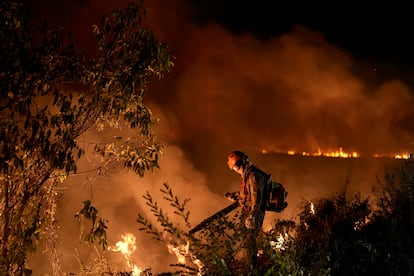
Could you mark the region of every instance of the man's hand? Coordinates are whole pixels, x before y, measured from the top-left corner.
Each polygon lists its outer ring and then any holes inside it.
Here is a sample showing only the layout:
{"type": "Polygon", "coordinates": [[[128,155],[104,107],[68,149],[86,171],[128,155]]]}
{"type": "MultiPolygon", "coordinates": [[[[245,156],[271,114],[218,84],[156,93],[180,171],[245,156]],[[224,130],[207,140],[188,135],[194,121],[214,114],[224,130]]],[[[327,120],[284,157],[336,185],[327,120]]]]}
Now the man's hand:
{"type": "Polygon", "coordinates": [[[238,192],[227,192],[225,195],[226,198],[233,202],[234,202],[238,201],[240,193],[238,192]]]}
{"type": "Polygon", "coordinates": [[[254,217],[250,215],[250,216],[246,218],[245,223],[245,227],[248,229],[255,229],[255,221],[254,217]]]}

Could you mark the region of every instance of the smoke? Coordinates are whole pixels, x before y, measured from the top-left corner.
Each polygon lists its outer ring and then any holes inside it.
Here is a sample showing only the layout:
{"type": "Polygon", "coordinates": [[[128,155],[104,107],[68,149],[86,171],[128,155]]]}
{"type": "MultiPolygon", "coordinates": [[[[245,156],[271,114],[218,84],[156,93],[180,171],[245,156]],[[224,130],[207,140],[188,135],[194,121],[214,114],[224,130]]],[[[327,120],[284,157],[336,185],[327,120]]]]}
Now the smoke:
{"type": "MultiPolygon", "coordinates": [[[[124,233],[132,233],[136,238],[136,251],[133,255],[133,259],[136,265],[142,269],[153,268],[155,272],[165,272],[171,269],[169,265],[177,262],[176,257],[168,252],[166,244],[153,240],[151,235],[137,229],[143,226],[137,223],[138,213],[142,214],[156,227],[161,230],[160,226],[156,221],[156,217],[152,214],[143,197],[148,191],[161,209],[167,214],[170,219],[182,229],[187,229],[183,219],[173,214],[177,210],[171,207],[167,201],[162,198],[166,195],[159,191],[165,189],[162,184],[167,183],[172,189],[174,193],[182,202],[186,199],[191,199],[187,204],[186,211],[190,211],[190,221],[193,226],[206,217],[227,205],[229,201],[207,189],[206,180],[202,173],[194,169],[191,163],[180,149],[174,146],[166,145],[166,153],[159,161],[161,169],[153,173],[148,173],[143,179],[132,173],[123,172],[116,174],[110,174],[106,177],[79,185],[79,181],[70,181],[66,185],[67,190],[60,202],[63,207],[64,217],[69,218],[81,208],[80,202],[92,198],[92,202],[98,209],[101,217],[107,219],[108,232],[108,241],[110,245],[116,244],[124,233]],[[76,206],[77,210],[72,207],[76,206]]],[[[64,250],[69,252],[73,249],[79,234],[79,223],[74,219],[70,221],[64,221],[63,225],[69,223],[73,226],[73,232],[68,232],[66,228],[61,233],[61,237],[65,237],[64,250]]],[[[126,269],[126,264],[121,253],[105,253],[113,269],[126,269]]],[[[70,257],[65,257],[62,262],[64,271],[76,271],[77,265],[72,262],[69,266],[70,257]]],[[[85,251],[86,259],[93,260],[94,252],[85,251]]]]}
{"type": "MultiPolygon", "coordinates": [[[[358,64],[349,53],[327,42],[321,33],[299,26],[294,27],[291,32],[263,41],[249,34],[234,34],[213,23],[197,27],[191,24],[187,30],[177,29],[177,32],[185,32],[185,37],[176,48],[185,49],[185,52],[177,51],[177,62],[180,71],[168,85],[168,106],[180,119],[185,142],[192,144],[195,140],[198,148],[200,140],[206,144],[219,140],[226,145],[235,145],[252,150],[268,149],[286,151],[290,149],[313,151],[318,149],[333,150],[341,147],[368,155],[376,153],[390,153],[409,150],[412,146],[413,126],[400,123],[413,118],[412,108],[414,99],[411,89],[401,81],[395,80],[384,82],[374,86],[355,73],[358,64]]],[[[373,64],[370,70],[377,70],[373,64]]]]}
{"type": "MultiPolygon", "coordinates": [[[[161,119],[155,130],[160,141],[166,145],[166,153],[160,160],[160,169],[141,178],[129,173],[91,180],[73,178],[65,185],[59,208],[64,269],[69,272],[80,266],[72,256],[79,229],[76,219],[68,219],[80,209],[82,201],[91,198],[108,223],[109,241],[114,245],[122,233],[131,232],[137,236],[136,262],[138,266],[154,268],[155,272],[167,271],[169,263],[175,263],[175,257],[168,253],[165,246],[149,239],[144,233],[139,232],[136,220],[138,212],[144,212],[152,220],[142,196],[148,190],[165,209],[169,208],[158,193],[163,183],[168,183],[180,199],[190,198],[191,221],[193,225],[227,205],[228,201],[223,198],[224,192],[237,190],[240,179],[235,173],[228,170],[224,159],[231,150],[242,150],[248,153],[250,159],[287,187],[289,206],[283,214],[268,214],[264,225],[269,228],[274,218],[294,218],[300,202],[345,189],[368,194],[377,174],[381,174],[384,168],[395,165],[397,161],[380,159],[363,159],[341,160],[310,157],[293,157],[281,155],[264,155],[259,152],[263,149],[278,151],[297,151],[336,150],[341,147],[348,151],[356,151],[367,156],[377,153],[388,154],[409,151],[413,148],[414,95],[411,87],[397,79],[371,83],[366,75],[355,73],[368,68],[367,75],[376,74],[376,64],[362,66],[349,52],[328,42],[322,33],[299,25],[288,32],[264,41],[248,33],[235,34],[213,22],[199,26],[191,21],[191,10],[186,1],[169,1],[153,0],[146,3],[148,10],[147,21],[158,37],[169,44],[175,57],[175,68],[166,78],[151,85],[147,99],[155,116],[161,119]],[[160,266],[159,258],[166,261],[160,266]]],[[[48,8],[38,12],[71,30],[78,46],[86,50],[92,45],[88,27],[97,22],[99,16],[115,8],[126,6],[126,1],[62,1],[63,10],[48,4],[48,8]]],[[[114,255],[113,260],[125,265],[122,256],[114,255]]],[[[36,260],[31,263],[41,263],[47,270],[47,260],[36,260]]]]}

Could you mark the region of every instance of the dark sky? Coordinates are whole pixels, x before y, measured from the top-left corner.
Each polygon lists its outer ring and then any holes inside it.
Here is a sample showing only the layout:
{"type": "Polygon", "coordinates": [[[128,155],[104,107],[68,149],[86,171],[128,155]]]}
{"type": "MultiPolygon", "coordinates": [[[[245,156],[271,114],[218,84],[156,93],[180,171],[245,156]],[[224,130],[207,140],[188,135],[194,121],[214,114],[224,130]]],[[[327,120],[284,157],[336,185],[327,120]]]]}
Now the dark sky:
{"type": "MultiPolygon", "coordinates": [[[[355,1],[334,2],[325,4],[314,2],[264,1],[240,1],[200,0],[196,1],[182,0],[159,4],[157,0],[152,2],[175,9],[162,12],[176,13],[176,17],[187,17],[187,23],[202,25],[214,22],[235,34],[249,33],[264,41],[291,31],[293,27],[298,25],[305,26],[312,30],[321,32],[327,41],[350,52],[361,62],[373,63],[382,70],[376,74],[383,79],[398,76],[413,85],[414,43],[412,36],[414,21],[409,5],[402,1],[382,3],[376,2],[360,4],[355,1]]],[[[34,0],[35,6],[56,14],[57,13],[58,17],[76,13],[78,9],[86,13],[89,6],[99,6],[99,2],[92,0],[62,1],[42,0],[34,0]]],[[[105,12],[109,11],[110,7],[121,7],[128,1],[118,1],[118,3],[110,3],[103,0],[102,7],[97,9],[91,18],[95,18],[100,11],[105,12]]],[[[145,4],[152,1],[144,1],[145,4]]]]}
{"type": "Polygon", "coordinates": [[[264,39],[290,31],[293,26],[299,24],[304,25],[312,29],[322,31],[329,41],[347,49],[363,57],[369,57],[378,58],[397,63],[413,63],[412,49],[413,45],[411,34],[414,21],[408,5],[394,4],[395,5],[377,3],[369,5],[363,5],[350,2],[340,3],[336,2],[322,6],[316,2],[306,3],[295,2],[282,4],[272,1],[256,1],[252,2],[242,1],[235,1],[203,0],[201,1],[190,1],[193,5],[194,19],[200,23],[204,23],[212,20],[235,32],[250,32],[264,39]]]}
{"type": "Polygon", "coordinates": [[[413,48],[414,43],[411,37],[414,20],[410,13],[411,9],[405,4],[397,3],[392,5],[388,3],[356,4],[352,2],[333,2],[324,6],[314,1],[301,3],[294,1],[290,4],[277,1],[257,1],[253,2],[243,1],[235,1],[203,0],[201,1],[190,1],[193,5],[193,19],[200,24],[213,21],[236,33],[248,32],[264,40],[281,34],[290,32],[293,26],[302,25],[323,33],[327,41],[345,49],[363,61],[374,62],[387,72],[382,77],[390,77],[390,74],[398,74],[408,81],[414,84],[411,76],[413,72],[414,56],[413,48]]]}
{"type": "MultiPolygon", "coordinates": [[[[379,64],[393,66],[398,65],[401,69],[410,70],[414,62],[412,31],[414,24],[414,18],[411,13],[410,5],[402,1],[381,3],[375,2],[362,4],[355,1],[334,2],[323,4],[312,1],[301,2],[293,1],[268,1],[264,0],[254,1],[189,0],[171,1],[179,4],[164,3],[159,4],[175,8],[167,13],[175,13],[179,17],[188,17],[188,21],[202,25],[210,22],[214,22],[234,33],[250,33],[264,40],[290,32],[295,25],[301,25],[322,33],[328,41],[347,50],[363,60],[375,61],[379,64]],[[185,5],[185,9],[179,10],[185,5]]],[[[86,12],[88,7],[100,4],[96,1],[92,0],[61,1],[43,0],[34,0],[35,5],[54,13],[58,11],[59,16],[76,12],[77,8],[86,12]]],[[[118,1],[120,4],[103,1],[101,11],[108,11],[110,7],[121,7],[128,1],[118,1]]],[[[152,2],[147,0],[143,3],[152,2]]]]}

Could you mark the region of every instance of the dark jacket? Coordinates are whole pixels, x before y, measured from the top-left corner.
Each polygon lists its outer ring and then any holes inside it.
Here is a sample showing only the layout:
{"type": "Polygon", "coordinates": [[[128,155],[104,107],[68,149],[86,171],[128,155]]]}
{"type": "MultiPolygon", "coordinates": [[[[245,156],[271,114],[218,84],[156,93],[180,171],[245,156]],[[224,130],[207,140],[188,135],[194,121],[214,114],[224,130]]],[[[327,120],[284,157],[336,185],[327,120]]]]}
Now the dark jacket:
{"type": "Polygon", "coordinates": [[[244,170],[242,177],[242,181],[240,191],[240,203],[244,212],[248,216],[252,215],[255,219],[256,227],[261,228],[263,222],[265,211],[265,187],[267,182],[270,176],[255,166],[251,164],[244,170]]]}

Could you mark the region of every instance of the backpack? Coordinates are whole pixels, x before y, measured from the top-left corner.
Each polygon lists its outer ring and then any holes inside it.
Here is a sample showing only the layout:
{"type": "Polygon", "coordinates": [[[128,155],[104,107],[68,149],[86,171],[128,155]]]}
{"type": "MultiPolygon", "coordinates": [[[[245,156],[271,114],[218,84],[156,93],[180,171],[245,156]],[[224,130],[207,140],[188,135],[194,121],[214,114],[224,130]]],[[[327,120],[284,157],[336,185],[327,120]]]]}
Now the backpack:
{"type": "Polygon", "coordinates": [[[282,184],[273,180],[272,179],[271,175],[269,175],[268,181],[267,181],[265,189],[265,198],[266,196],[265,209],[266,211],[281,212],[287,207],[288,203],[286,202],[286,198],[288,194],[288,193],[285,188],[282,184]]]}

